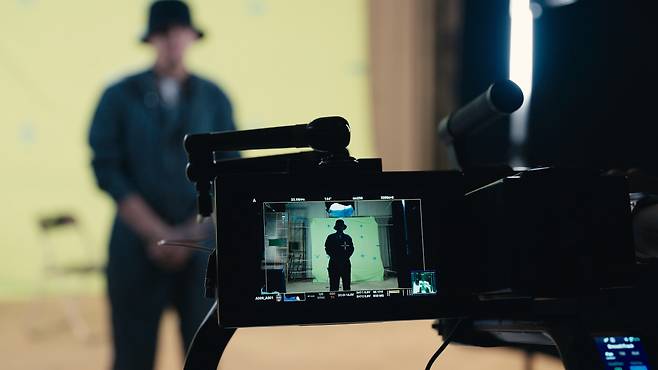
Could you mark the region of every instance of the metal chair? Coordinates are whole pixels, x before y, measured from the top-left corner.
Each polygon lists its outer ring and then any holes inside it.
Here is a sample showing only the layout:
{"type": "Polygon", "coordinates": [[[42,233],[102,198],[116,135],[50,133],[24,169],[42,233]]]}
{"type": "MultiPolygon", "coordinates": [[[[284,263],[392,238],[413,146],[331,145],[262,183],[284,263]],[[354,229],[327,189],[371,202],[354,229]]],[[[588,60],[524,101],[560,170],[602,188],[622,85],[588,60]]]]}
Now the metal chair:
{"type": "MultiPolygon", "coordinates": [[[[86,231],[73,215],[66,213],[62,213],[39,218],[37,223],[42,246],[42,271],[43,275],[40,281],[40,296],[50,296],[52,285],[70,279],[76,284],[84,282],[91,276],[102,272],[104,268],[94,253],[90,239],[86,231]],[[67,243],[66,247],[53,241],[55,234],[63,232],[68,229],[76,236],[77,242],[67,243]]],[[[68,326],[77,338],[85,341],[91,338],[91,330],[81,311],[77,296],[65,296],[59,300],[60,307],[68,326]]],[[[32,327],[34,332],[39,329],[32,327]]],[[[33,307],[38,310],[43,307],[33,307]]]]}

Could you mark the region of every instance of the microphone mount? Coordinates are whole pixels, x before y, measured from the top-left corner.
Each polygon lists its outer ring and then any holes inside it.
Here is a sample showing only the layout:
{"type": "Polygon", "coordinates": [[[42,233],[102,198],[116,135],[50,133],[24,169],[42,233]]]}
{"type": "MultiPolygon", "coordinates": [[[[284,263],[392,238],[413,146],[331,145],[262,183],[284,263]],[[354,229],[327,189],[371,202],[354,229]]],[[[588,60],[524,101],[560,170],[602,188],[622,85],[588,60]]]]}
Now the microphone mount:
{"type": "MultiPolygon", "coordinates": [[[[321,155],[318,165],[328,167],[334,164],[342,164],[355,161],[350,157],[347,148],[350,141],[350,129],[348,121],[342,117],[336,116],[318,118],[307,124],[300,124],[287,126],[239,131],[232,131],[185,135],[184,146],[188,156],[188,163],[186,171],[188,179],[196,185],[199,216],[206,217],[212,215],[213,207],[211,189],[219,167],[227,168],[238,167],[233,160],[223,161],[216,161],[213,153],[221,151],[232,151],[258,149],[289,148],[302,148],[309,147],[321,155]]],[[[265,160],[257,163],[261,168],[274,163],[301,157],[310,158],[303,153],[298,154],[263,157],[256,158],[265,160]],[[267,162],[267,158],[275,160],[267,162]]],[[[254,165],[254,161],[241,161],[241,165],[254,165]]]]}

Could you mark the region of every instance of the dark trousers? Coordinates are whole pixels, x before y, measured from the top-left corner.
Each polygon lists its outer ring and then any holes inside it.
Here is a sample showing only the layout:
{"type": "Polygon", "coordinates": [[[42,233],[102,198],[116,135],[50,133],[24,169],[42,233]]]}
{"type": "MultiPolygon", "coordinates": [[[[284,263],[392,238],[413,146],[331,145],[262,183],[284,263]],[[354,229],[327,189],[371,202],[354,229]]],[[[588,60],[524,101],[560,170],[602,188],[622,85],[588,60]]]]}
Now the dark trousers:
{"type": "Polygon", "coordinates": [[[145,254],[141,242],[123,234],[123,238],[115,239],[111,242],[107,272],[114,351],[112,370],[153,370],[161,315],[165,309],[171,307],[177,312],[179,319],[179,328],[182,338],[182,348],[185,353],[203,319],[210,309],[212,301],[205,298],[203,286],[207,256],[203,254],[193,254],[188,264],[183,270],[175,272],[167,272],[154,265],[145,254]]]}
{"type": "Polygon", "coordinates": [[[347,265],[337,266],[333,266],[328,268],[328,272],[330,285],[330,291],[339,291],[339,286],[340,280],[342,279],[343,286],[343,290],[347,291],[351,289],[351,265],[347,265]]]}

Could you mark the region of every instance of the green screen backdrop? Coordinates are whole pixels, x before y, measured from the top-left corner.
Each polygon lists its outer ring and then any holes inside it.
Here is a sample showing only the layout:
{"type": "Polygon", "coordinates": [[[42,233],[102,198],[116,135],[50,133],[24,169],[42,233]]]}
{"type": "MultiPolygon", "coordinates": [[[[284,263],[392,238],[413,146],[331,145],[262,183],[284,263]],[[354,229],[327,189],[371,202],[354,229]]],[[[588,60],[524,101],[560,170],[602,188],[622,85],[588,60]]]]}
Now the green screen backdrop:
{"type": "MultiPolygon", "coordinates": [[[[343,219],[347,227],[345,233],[353,239],[355,250],[351,258],[351,282],[370,281],[382,281],[384,277],[384,270],[381,258],[378,225],[373,217],[348,217],[343,219]]],[[[311,220],[312,271],[314,282],[328,282],[328,273],[327,269],[329,258],[326,253],[324,247],[327,236],[335,232],[334,227],[337,218],[316,218],[311,220]]]]}

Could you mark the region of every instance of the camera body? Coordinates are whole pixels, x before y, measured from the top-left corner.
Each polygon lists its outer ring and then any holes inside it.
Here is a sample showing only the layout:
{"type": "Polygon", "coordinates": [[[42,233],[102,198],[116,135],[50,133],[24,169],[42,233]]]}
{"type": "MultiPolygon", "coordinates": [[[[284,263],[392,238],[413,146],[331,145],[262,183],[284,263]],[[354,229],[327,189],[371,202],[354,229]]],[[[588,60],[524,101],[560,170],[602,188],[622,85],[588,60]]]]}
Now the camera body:
{"type": "Polygon", "coordinates": [[[381,321],[436,318],[437,314],[452,316],[464,309],[473,285],[470,272],[454,261],[468,261],[469,250],[462,240],[465,221],[462,174],[455,172],[375,172],[341,168],[286,174],[250,174],[221,176],[216,180],[217,248],[217,264],[219,311],[222,326],[231,327],[296,324],[314,324],[381,321]],[[336,252],[335,248],[351,248],[349,255],[336,252]],[[343,279],[335,286],[331,280],[338,275],[343,279]],[[345,247],[331,239],[345,239],[345,247]],[[442,191],[435,191],[439,183],[442,191]]]}
{"type": "Polygon", "coordinates": [[[214,215],[217,232],[217,247],[210,258],[205,291],[217,301],[199,330],[186,360],[186,369],[214,368],[236,327],[321,324],[439,318],[439,333],[452,324],[451,318],[469,318],[455,340],[476,345],[555,346],[568,370],[597,369],[622,363],[616,356],[626,356],[625,348],[635,348],[625,363],[645,369],[648,357],[638,341],[640,334],[653,351],[657,343],[652,325],[657,305],[648,293],[657,274],[651,269],[642,269],[635,263],[627,182],[625,177],[603,175],[599,172],[545,168],[507,174],[490,183],[473,189],[472,185],[492,175],[475,171],[382,172],[379,159],[354,160],[347,150],[324,144],[313,152],[216,162],[213,151],[315,145],[322,142],[319,132],[349,143],[349,127],[343,118],[329,117],[304,125],[241,132],[193,135],[184,141],[189,154],[188,177],[197,184],[200,216],[214,215]],[[634,343],[616,343],[624,338],[634,343]]]}
{"type": "Polygon", "coordinates": [[[476,254],[480,259],[480,269],[484,274],[478,280],[483,284],[478,287],[479,293],[489,297],[567,297],[598,293],[601,289],[633,285],[629,271],[635,263],[627,180],[622,176],[610,176],[589,170],[544,168],[525,171],[506,177],[466,194],[469,222],[476,235],[476,254]]]}
{"type": "Polygon", "coordinates": [[[222,327],[230,327],[382,321],[456,317],[481,312],[485,302],[493,300],[513,302],[512,309],[522,313],[526,307],[517,300],[555,299],[599,294],[602,290],[632,285],[634,258],[629,200],[625,178],[575,170],[543,169],[519,172],[464,195],[464,174],[452,171],[406,172],[361,171],[357,168],[337,167],[281,173],[225,174],[215,180],[215,211],[217,218],[217,295],[222,327]],[[342,233],[350,238],[353,251],[345,261],[350,265],[338,285],[332,284],[332,258],[328,243],[339,222],[345,229],[342,233]]]}

